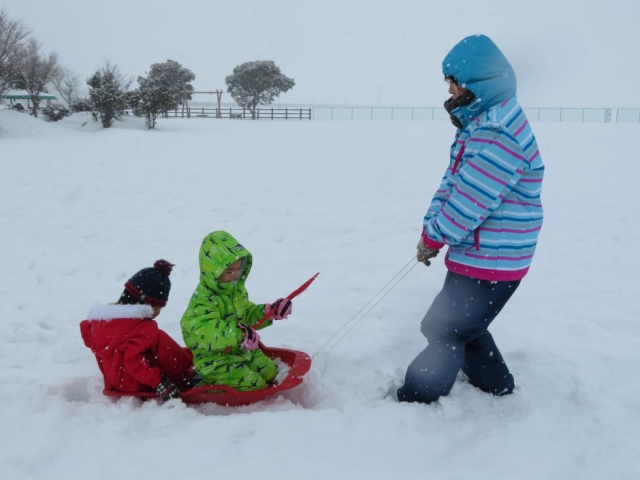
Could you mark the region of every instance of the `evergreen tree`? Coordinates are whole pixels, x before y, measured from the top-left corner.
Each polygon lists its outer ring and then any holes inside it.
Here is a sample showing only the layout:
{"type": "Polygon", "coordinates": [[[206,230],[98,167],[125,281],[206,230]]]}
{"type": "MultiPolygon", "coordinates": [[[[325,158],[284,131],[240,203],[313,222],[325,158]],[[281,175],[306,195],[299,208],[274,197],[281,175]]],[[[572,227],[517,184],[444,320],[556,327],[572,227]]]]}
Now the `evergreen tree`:
{"type": "Polygon", "coordinates": [[[272,103],[276,97],[292,88],[295,84],[294,80],[287,77],[283,74],[273,61],[256,61],[252,62],[247,62],[235,67],[232,74],[226,77],[225,81],[228,87],[227,91],[229,92],[238,105],[251,111],[253,120],[256,116],[256,109],[258,105],[264,105],[272,103]]]}
{"type": "MultiPolygon", "coordinates": [[[[150,81],[161,81],[164,86],[169,89],[171,95],[167,98],[163,93],[162,97],[166,100],[162,107],[161,113],[167,116],[168,111],[176,109],[183,102],[183,91],[193,91],[194,89],[190,82],[195,80],[195,75],[191,70],[184,67],[178,62],[173,60],[167,60],[166,62],[152,64],[147,78],[150,81]]],[[[191,100],[191,95],[188,95],[187,99],[191,100]]]]}
{"type": "Polygon", "coordinates": [[[116,67],[107,62],[106,66],[96,71],[87,81],[90,88],[90,99],[95,109],[99,114],[104,128],[110,128],[117,117],[122,114],[126,107],[126,90],[130,81],[125,80],[116,67]]]}
{"type": "Polygon", "coordinates": [[[144,116],[146,125],[150,129],[154,129],[158,117],[167,111],[167,106],[173,104],[175,97],[175,92],[170,83],[169,79],[163,76],[152,78],[139,77],[138,80],[140,86],[129,98],[133,108],[134,114],[138,116],[144,116]]]}

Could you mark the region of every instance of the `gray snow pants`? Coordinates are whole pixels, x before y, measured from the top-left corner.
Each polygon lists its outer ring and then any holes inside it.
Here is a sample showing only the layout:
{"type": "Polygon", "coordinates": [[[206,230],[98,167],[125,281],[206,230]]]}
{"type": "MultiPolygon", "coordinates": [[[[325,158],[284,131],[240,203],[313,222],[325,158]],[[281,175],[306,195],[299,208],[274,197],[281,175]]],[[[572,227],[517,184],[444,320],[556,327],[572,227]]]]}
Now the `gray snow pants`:
{"type": "Polygon", "coordinates": [[[519,286],[520,281],[494,282],[479,280],[448,272],[441,292],[437,295],[422,322],[421,330],[428,340],[428,346],[412,361],[407,370],[404,385],[398,391],[398,400],[402,402],[413,402],[430,403],[449,393],[460,369],[466,374],[471,384],[484,391],[496,395],[511,394],[514,388],[514,379],[488,330],[489,326],[519,286]]]}

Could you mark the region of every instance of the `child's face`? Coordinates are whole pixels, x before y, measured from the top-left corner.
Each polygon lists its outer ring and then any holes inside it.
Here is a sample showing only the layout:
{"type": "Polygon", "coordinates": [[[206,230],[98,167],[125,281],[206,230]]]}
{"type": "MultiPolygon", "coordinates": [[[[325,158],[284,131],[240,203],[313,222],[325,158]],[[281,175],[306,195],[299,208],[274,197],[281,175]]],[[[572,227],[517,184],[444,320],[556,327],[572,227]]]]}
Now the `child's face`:
{"type": "Polygon", "coordinates": [[[153,316],[150,318],[154,319],[159,315],[163,307],[161,306],[156,305],[152,305],[153,312],[153,316]]]}
{"type": "Polygon", "coordinates": [[[243,271],[243,263],[241,258],[225,269],[225,270],[220,276],[218,280],[221,283],[226,283],[236,281],[241,275],[243,271]]]}

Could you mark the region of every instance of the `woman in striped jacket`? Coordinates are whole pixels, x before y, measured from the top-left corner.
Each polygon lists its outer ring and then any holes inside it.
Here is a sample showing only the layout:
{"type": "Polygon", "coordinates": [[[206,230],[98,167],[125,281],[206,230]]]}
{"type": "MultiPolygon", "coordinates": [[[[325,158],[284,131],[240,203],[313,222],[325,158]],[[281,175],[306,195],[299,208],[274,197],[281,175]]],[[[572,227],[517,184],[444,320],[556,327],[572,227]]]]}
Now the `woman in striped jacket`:
{"type": "Polygon", "coordinates": [[[397,391],[399,401],[430,403],[449,393],[459,370],[463,370],[472,385],[495,396],[513,392],[514,380],[487,328],[515,291],[531,264],[543,218],[540,196],[544,170],[535,137],[525,115],[516,98],[516,77],[511,65],[491,39],[480,34],[462,39],[445,58],[442,66],[451,96],[444,104],[458,130],[451,148],[449,166],[424,218],[422,237],[418,245],[418,260],[428,265],[444,245],[449,245],[445,260],[448,271],[442,291],[438,294],[422,322],[422,332],[428,339],[428,345],[408,367],[404,386],[397,391]]]}

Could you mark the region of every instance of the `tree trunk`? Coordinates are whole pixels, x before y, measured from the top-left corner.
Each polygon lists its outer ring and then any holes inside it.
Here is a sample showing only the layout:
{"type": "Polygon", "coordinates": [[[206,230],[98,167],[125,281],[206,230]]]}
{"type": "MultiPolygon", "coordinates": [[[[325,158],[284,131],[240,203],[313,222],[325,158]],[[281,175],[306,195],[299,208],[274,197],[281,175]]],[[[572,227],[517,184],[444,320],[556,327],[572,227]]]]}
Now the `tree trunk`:
{"type": "Polygon", "coordinates": [[[37,93],[34,97],[32,94],[33,106],[33,115],[34,117],[38,117],[38,110],[40,103],[40,101],[37,95],[37,93]]]}

